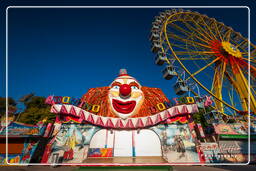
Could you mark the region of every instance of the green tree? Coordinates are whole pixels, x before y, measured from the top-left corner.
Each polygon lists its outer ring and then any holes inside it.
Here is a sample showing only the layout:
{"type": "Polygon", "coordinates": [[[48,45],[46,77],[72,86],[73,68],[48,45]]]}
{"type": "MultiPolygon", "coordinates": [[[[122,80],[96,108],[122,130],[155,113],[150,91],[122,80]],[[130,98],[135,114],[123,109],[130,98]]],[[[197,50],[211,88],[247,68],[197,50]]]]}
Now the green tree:
{"type": "Polygon", "coordinates": [[[45,119],[47,123],[52,122],[50,123],[54,122],[54,120],[56,116],[55,114],[50,113],[50,106],[46,104],[45,103],[45,99],[44,97],[36,96],[32,95],[34,96],[28,96],[28,98],[23,98],[19,100],[24,103],[25,107],[25,109],[24,111],[20,113],[20,117],[19,117],[18,121],[21,122],[29,124],[35,124],[45,119]]]}
{"type": "Polygon", "coordinates": [[[212,108],[214,107],[210,106],[205,108],[204,109],[200,108],[198,113],[193,114],[192,116],[195,122],[195,123],[199,123],[204,127],[210,126],[209,125],[206,120],[204,116],[205,114],[212,111],[214,109],[212,108]]]}
{"type": "MultiPolygon", "coordinates": [[[[8,98],[8,108],[9,114],[13,114],[15,113],[17,109],[16,105],[18,104],[16,102],[13,98],[9,97],[8,98]]],[[[0,97],[0,114],[1,116],[5,116],[6,110],[6,98],[4,97],[0,97]]]]}

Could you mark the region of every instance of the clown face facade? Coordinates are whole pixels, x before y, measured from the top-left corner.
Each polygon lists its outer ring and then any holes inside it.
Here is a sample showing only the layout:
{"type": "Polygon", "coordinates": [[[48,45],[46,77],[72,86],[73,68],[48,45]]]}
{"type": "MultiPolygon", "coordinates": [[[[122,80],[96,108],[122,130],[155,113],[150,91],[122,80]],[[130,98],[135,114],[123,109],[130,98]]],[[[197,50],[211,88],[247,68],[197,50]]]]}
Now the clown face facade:
{"type": "Polygon", "coordinates": [[[52,143],[52,147],[44,155],[51,155],[44,158],[49,163],[57,163],[59,157],[63,157],[65,163],[92,163],[92,161],[99,162],[98,157],[109,157],[117,159],[121,157],[148,157],[146,156],[156,157],[155,159],[171,163],[199,162],[199,156],[196,149],[192,134],[192,127],[188,126],[188,118],[186,114],[198,112],[195,104],[183,104],[169,107],[164,104],[170,102],[160,88],[142,86],[136,79],[127,74],[126,70],[122,70],[109,86],[91,88],[82,96],[80,106],[65,103],[61,104],[53,104],[51,110],[59,115],[58,122],[62,122],[61,127],[55,127],[59,132],[52,143]]]}
{"type": "Polygon", "coordinates": [[[130,76],[126,73],[126,70],[122,71],[122,69],[119,76],[111,83],[110,87],[111,87],[108,94],[108,98],[110,106],[110,110],[117,116],[123,119],[129,118],[130,117],[137,113],[141,106],[144,100],[144,95],[141,89],[141,85],[134,78],[130,76]]]}

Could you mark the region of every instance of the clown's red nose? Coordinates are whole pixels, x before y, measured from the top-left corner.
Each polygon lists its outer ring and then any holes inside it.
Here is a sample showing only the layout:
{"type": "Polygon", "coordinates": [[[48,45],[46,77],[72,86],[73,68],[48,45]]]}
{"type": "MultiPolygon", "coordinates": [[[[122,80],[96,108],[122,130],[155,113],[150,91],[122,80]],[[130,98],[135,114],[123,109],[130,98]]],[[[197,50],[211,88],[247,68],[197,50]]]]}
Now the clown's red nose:
{"type": "Polygon", "coordinates": [[[122,96],[126,96],[130,95],[131,91],[131,89],[130,85],[126,84],[122,84],[124,85],[121,85],[119,91],[122,96]]]}

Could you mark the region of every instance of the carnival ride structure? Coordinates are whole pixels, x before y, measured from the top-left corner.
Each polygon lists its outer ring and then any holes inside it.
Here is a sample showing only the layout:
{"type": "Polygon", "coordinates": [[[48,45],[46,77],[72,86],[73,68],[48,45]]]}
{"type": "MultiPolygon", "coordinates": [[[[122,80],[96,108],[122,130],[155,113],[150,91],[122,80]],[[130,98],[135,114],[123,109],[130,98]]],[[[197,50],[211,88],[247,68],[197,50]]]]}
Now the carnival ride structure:
{"type": "MultiPolygon", "coordinates": [[[[246,148],[248,135],[248,124],[247,120],[231,124],[222,122],[223,116],[233,116],[236,120],[240,120],[236,113],[255,113],[255,91],[254,86],[248,87],[250,79],[252,86],[255,82],[255,45],[251,44],[237,32],[212,18],[192,11],[180,9],[172,9],[161,13],[155,17],[152,28],[150,38],[152,42],[152,52],[156,54],[155,61],[157,65],[166,65],[162,72],[165,79],[170,80],[176,78],[177,80],[173,87],[176,94],[183,98],[168,99],[160,89],[142,86],[135,78],[129,75],[125,69],[121,69],[119,74],[109,86],[93,88],[89,89],[81,98],[74,98],[67,96],[49,96],[45,103],[51,105],[51,112],[56,114],[56,120],[52,127],[50,124],[44,136],[50,139],[45,147],[40,163],[56,165],[60,163],[69,164],[96,165],[114,165],[119,163],[132,164],[185,164],[220,163],[246,163],[248,159],[248,149],[246,148]],[[200,110],[213,109],[209,115],[205,113],[206,122],[215,130],[208,132],[203,124],[195,122],[193,115],[200,113],[200,110]],[[214,98],[215,103],[213,106],[211,98],[208,94],[214,98]],[[207,139],[210,135],[214,139],[207,139]],[[194,93],[194,98],[189,94],[194,93]],[[200,96],[206,92],[206,96],[200,96]]],[[[26,163],[30,162],[31,157],[27,157],[24,150],[21,155],[26,157],[26,163]]],[[[20,162],[19,157],[15,156],[14,163],[20,162]]],[[[250,156],[256,156],[255,150],[250,156]]],[[[255,135],[255,121],[253,125],[255,135]]]]}
{"type": "Polygon", "coordinates": [[[188,92],[192,92],[196,96],[201,91],[211,95],[214,99],[215,103],[214,107],[216,111],[226,115],[235,117],[239,113],[255,113],[256,109],[255,91],[256,75],[256,65],[255,60],[256,50],[256,46],[250,42],[238,32],[234,31],[231,27],[226,26],[225,24],[207,16],[194,11],[179,9],[173,9],[160,12],[160,15],[155,17],[151,31],[150,39],[152,43],[151,51],[156,54],[155,63],[159,65],[167,64],[163,72],[164,79],[170,79],[177,76],[177,81],[174,88],[177,95],[182,95],[188,92]],[[194,91],[196,87],[198,91],[194,91]]]}

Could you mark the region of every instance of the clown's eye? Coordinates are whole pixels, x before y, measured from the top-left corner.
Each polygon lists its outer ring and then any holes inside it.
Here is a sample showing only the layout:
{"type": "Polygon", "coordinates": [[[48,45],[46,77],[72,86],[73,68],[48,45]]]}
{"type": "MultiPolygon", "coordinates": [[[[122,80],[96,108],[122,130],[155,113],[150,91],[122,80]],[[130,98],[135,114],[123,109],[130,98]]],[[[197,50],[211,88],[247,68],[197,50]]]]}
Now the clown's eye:
{"type": "Polygon", "coordinates": [[[116,85],[112,87],[114,88],[112,89],[119,89],[120,87],[116,85]]]}
{"type": "Polygon", "coordinates": [[[134,90],[138,90],[139,88],[136,86],[132,86],[130,87],[134,90]]]}

